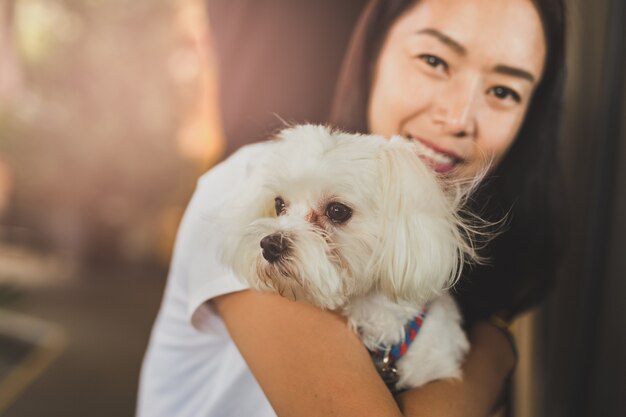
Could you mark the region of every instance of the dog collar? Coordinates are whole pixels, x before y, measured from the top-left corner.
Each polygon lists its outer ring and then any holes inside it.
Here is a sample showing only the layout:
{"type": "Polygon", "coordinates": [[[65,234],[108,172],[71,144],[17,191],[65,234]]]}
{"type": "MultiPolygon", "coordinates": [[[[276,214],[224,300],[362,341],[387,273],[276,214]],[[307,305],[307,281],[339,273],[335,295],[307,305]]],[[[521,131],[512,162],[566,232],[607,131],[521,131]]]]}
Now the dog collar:
{"type": "Polygon", "coordinates": [[[370,353],[381,376],[390,389],[395,393],[395,385],[398,380],[397,368],[395,364],[406,352],[411,344],[415,339],[421,328],[426,316],[428,308],[424,306],[421,312],[405,326],[405,336],[403,341],[394,345],[389,346],[384,349],[370,350],[370,353]]]}

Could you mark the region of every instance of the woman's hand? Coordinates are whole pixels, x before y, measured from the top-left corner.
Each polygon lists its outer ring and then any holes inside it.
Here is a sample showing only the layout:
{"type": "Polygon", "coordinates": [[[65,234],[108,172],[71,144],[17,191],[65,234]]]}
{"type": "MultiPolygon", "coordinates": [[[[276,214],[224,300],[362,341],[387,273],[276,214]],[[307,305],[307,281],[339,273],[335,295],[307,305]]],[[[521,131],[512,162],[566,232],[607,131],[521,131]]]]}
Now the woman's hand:
{"type": "Polygon", "coordinates": [[[379,376],[366,350],[357,335],[350,331],[345,321],[341,316],[298,302],[293,302],[276,295],[249,291],[243,291],[218,297],[213,301],[239,350],[265,393],[278,416],[360,416],[401,416],[399,408],[379,376]]]}
{"type": "Polygon", "coordinates": [[[484,417],[490,415],[502,392],[507,378],[515,367],[516,358],[509,341],[498,328],[486,322],[480,322],[471,327],[469,336],[471,349],[463,366],[463,381],[442,380],[431,382],[417,389],[407,391],[396,397],[404,416],[433,416],[484,417]]]}

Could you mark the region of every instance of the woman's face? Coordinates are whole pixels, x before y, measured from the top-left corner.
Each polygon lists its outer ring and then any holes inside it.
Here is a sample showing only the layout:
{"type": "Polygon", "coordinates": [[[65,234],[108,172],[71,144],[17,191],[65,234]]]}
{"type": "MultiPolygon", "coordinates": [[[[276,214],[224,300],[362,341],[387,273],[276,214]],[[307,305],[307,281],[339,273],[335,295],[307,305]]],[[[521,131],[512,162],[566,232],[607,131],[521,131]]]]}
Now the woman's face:
{"type": "Polygon", "coordinates": [[[424,160],[437,172],[459,178],[466,178],[497,165],[512,144],[523,120],[534,90],[542,75],[546,48],[540,17],[530,0],[421,0],[392,25],[378,57],[368,109],[368,128],[373,133],[387,136],[400,135],[410,138],[423,145],[424,160]]]}

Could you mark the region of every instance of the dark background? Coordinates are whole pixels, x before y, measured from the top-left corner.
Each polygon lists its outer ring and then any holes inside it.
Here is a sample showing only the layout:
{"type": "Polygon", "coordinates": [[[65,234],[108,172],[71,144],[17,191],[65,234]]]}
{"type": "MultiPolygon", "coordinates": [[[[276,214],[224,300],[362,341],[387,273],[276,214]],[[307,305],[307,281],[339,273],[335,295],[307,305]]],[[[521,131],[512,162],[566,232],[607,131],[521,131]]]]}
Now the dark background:
{"type": "Polygon", "coordinates": [[[622,0],[584,1],[570,1],[571,17],[569,74],[564,127],[563,156],[571,199],[572,226],[569,252],[559,287],[546,304],[539,317],[537,349],[542,359],[537,374],[538,415],[553,416],[626,416],[626,255],[626,78],[626,2],[622,0]]]}

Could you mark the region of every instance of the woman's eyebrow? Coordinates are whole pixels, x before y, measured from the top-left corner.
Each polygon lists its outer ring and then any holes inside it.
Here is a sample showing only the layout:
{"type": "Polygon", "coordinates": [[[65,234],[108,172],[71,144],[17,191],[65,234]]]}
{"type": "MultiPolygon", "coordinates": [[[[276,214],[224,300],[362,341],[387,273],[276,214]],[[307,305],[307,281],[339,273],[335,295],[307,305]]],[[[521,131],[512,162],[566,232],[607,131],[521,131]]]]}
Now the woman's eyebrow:
{"type": "Polygon", "coordinates": [[[536,82],[534,76],[529,72],[525,70],[518,68],[508,66],[504,65],[497,65],[493,68],[494,72],[495,72],[516,77],[529,81],[532,83],[536,82]]]}
{"type": "Polygon", "coordinates": [[[460,55],[465,55],[467,52],[466,48],[458,42],[436,29],[430,28],[426,28],[415,33],[419,34],[428,35],[432,36],[436,38],[460,55]]]}

